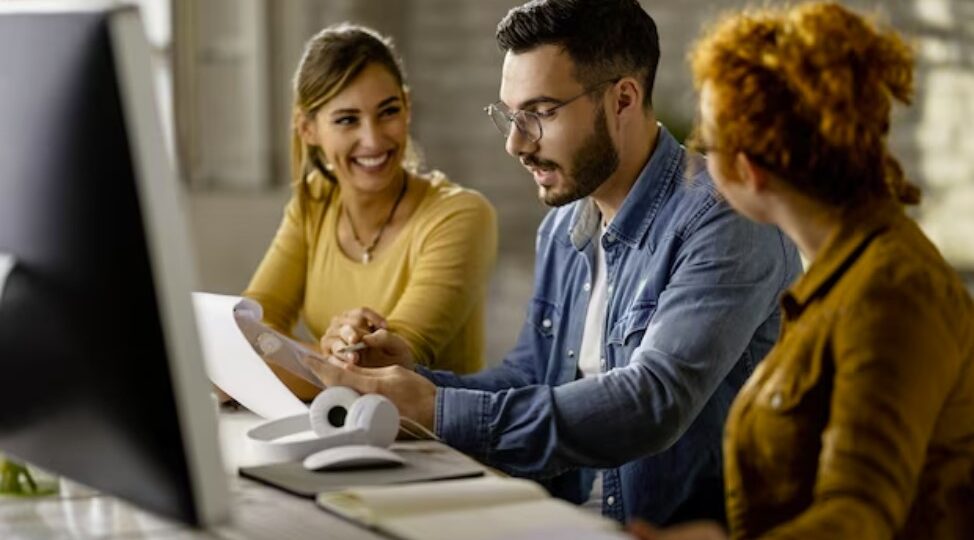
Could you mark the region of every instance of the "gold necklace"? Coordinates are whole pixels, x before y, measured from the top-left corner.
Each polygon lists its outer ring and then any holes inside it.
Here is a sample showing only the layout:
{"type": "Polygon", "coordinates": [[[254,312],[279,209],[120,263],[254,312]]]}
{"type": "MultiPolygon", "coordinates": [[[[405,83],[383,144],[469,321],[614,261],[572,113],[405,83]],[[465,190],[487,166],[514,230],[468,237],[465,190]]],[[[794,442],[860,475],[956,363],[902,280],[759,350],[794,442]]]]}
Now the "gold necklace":
{"type": "Polygon", "coordinates": [[[404,170],[402,186],[392,207],[387,217],[377,232],[368,246],[361,241],[356,231],[350,215],[348,211],[347,205],[343,205],[344,212],[350,228],[354,241],[362,252],[361,261],[364,265],[370,263],[373,257],[372,252],[379,241],[384,231],[391,221],[400,203],[404,197],[408,182],[408,178],[404,170]]]}

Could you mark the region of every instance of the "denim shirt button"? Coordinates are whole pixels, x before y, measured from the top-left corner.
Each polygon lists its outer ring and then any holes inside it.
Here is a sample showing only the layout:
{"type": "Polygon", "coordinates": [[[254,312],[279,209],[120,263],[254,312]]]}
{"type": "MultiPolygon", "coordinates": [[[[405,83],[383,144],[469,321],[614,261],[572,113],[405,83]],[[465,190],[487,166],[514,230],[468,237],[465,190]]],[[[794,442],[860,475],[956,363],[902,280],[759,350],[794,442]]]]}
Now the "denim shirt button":
{"type": "Polygon", "coordinates": [[[583,286],[583,290],[586,292],[590,291],[591,287],[591,285],[589,282],[585,282],[583,286]]]}
{"type": "Polygon", "coordinates": [[[567,354],[568,354],[569,357],[574,357],[575,353],[573,350],[568,350],[567,354]]]}
{"type": "Polygon", "coordinates": [[[607,497],[606,502],[607,505],[610,506],[614,505],[615,501],[615,497],[610,495],[610,496],[607,497]]]}
{"type": "Polygon", "coordinates": [[[544,319],[542,322],[542,326],[545,328],[550,328],[552,325],[552,321],[549,319],[544,319]]]}

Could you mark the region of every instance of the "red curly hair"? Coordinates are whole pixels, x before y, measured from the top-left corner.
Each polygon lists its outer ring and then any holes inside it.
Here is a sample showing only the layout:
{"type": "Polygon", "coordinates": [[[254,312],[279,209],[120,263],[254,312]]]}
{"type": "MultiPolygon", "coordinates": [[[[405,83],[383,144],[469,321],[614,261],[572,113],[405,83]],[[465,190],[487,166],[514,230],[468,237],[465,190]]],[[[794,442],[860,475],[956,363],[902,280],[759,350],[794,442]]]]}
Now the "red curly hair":
{"type": "Polygon", "coordinates": [[[717,22],[692,48],[690,58],[696,89],[711,84],[715,117],[714,146],[727,153],[741,152],[752,157],[801,192],[823,202],[845,207],[890,194],[904,204],[917,204],[920,199],[920,189],[905,179],[902,169],[887,147],[892,99],[909,104],[913,90],[913,51],[896,32],[883,28],[835,2],[812,2],[789,8],[771,8],[731,15],[717,22]]]}

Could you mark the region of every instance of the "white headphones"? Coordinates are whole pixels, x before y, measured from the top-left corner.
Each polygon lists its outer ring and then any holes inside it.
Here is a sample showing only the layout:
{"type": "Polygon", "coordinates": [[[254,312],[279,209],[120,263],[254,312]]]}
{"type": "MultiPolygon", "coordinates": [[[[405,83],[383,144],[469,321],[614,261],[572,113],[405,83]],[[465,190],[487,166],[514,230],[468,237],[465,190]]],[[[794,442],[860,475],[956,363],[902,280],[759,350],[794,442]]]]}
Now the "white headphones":
{"type": "Polygon", "coordinates": [[[398,410],[392,402],[378,394],[361,395],[349,388],[336,386],[325,389],[313,400],[308,414],[300,414],[266,422],[248,431],[247,438],[254,457],[264,462],[276,462],[301,460],[313,453],[329,448],[348,445],[367,445],[386,448],[393,443],[399,431],[400,417],[398,410]],[[313,432],[316,437],[311,439],[293,437],[306,432],[313,432]]]}

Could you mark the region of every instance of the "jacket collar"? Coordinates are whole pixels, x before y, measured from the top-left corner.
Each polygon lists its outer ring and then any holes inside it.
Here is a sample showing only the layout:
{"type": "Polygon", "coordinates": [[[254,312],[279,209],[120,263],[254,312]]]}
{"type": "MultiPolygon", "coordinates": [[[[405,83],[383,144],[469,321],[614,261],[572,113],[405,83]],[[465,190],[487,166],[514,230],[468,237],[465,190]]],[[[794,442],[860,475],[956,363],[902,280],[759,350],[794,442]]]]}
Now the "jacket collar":
{"type": "Polygon", "coordinates": [[[904,214],[901,205],[889,197],[878,201],[868,203],[845,211],[840,218],[839,224],[826,239],[818,255],[802,278],[783,295],[782,302],[786,315],[793,318],[801,313],[812,299],[826,294],[855,262],[874,238],[890,227],[898,219],[902,218],[904,214]]]}
{"type": "MultiPolygon", "coordinates": [[[[609,225],[606,232],[631,247],[637,247],[643,241],[673,182],[678,178],[682,163],[683,148],[662,124],[658,124],[659,128],[656,146],[652,154],[627,195],[614,219],[609,225]]],[[[586,197],[575,206],[569,230],[570,239],[576,250],[582,251],[588,242],[598,234],[602,214],[591,197],[586,197]]]]}

